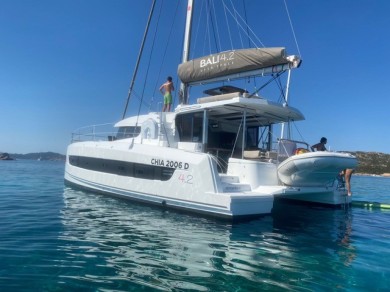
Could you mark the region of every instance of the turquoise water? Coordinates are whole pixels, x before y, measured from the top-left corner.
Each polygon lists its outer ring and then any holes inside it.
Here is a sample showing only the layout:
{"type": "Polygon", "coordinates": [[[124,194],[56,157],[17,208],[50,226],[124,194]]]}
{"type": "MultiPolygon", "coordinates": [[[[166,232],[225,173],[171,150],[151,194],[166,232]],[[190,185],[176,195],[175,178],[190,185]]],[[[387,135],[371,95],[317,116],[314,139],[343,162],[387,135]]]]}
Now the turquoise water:
{"type": "MultiPolygon", "coordinates": [[[[231,224],[184,214],[176,213],[63,187],[64,164],[60,162],[32,161],[0,161],[0,291],[258,291],[262,290],[325,291],[331,290],[350,291],[390,291],[390,210],[368,209],[353,207],[346,209],[331,209],[278,203],[272,215],[247,222],[231,224]]],[[[352,181],[355,200],[367,200],[390,204],[390,178],[353,176],[352,181]]]]}

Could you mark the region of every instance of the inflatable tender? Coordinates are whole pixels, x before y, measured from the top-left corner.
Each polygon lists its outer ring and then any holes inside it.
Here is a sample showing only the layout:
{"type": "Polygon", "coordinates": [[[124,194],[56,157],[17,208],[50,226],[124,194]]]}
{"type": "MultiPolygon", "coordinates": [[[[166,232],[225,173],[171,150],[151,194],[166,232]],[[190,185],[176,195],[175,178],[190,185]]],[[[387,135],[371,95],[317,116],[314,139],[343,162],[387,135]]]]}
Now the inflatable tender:
{"type": "Polygon", "coordinates": [[[356,158],[350,154],[346,153],[326,152],[303,152],[299,147],[296,151],[296,155],[291,156],[279,164],[278,169],[278,179],[285,185],[299,187],[320,187],[327,186],[333,183],[340,171],[347,168],[355,168],[357,164],[356,158]]]}

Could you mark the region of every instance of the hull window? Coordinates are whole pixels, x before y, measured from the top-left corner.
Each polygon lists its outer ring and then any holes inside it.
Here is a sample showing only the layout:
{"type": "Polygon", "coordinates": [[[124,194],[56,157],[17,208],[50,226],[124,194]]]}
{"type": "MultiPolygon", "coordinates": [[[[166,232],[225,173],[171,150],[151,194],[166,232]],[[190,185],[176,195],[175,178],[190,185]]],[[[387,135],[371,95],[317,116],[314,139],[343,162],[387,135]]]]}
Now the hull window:
{"type": "Polygon", "coordinates": [[[69,156],[69,162],[71,165],[90,170],[95,171],[113,174],[150,180],[156,180],[165,181],[169,180],[172,176],[175,169],[161,166],[136,163],[113,160],[80,156],[69,156]]]}

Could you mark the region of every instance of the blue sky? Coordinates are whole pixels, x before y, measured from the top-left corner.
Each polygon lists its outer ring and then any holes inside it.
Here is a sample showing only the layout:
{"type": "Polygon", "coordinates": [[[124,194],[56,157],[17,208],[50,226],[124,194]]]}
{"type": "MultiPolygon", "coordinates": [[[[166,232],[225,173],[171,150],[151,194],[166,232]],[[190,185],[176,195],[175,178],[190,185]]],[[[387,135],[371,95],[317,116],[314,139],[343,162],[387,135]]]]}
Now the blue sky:
{"type": "MultiPolygon", "coordinates": [[[[151,1],[115,0],[0,0],[0,96],[2,112],[0,116],[0,152],[21,153],[52,151],[65,154],[73,130],[86,125],[116,122],[121,118],[150,7],[151,1]]],[[[286,0],[299,47],[295,43],[282,0],[245,0],[248,23],[266,46],[285,46],[290,54],[301,54],[303,61],[301,68],[293,72],[289,98],[291,106],[297,107],[304,113],[306,120],[296,124],[303,139],[312,144],[317,143],[322,136],[326,136],[331,150],[367,151],[390,153],[389,123],[390,107],[390,83],[387,79],[390,47],[390,0],[331,0],[323,1],[301,0],[286,0]]],[[[145,81],[140,78],[135,82],[147,85],[141,111],[157,110],[161,97],[157,92],[159,85],[164,82],[167,75],[171,75],[177,80],[176,71],[180,58],[184,21],[185,1],[166,0],[158,26],[166,30],[157,34],[154,46],[160,52],[142,61],[141,66],[145,68],[151,61],[160,65],[150,65],[149,74],[145,81]]],[[[127,115],[138,111],[139,98],[132,97],[127,115]]],[[[144,90],[140,87],[135,87],[135,95],[140,96],[144,90]]],[[[242,0],[232,0],[238,6],[242,7],[242,0]]],[[[150,41],[146,47],[147,51],[153,45],[150,41]]],[[[199,36],[197,46],[204,42],[199,36]]],[[[146,74],[146,70],[142,69],[139,75],[146,74]]],[[[161,1],[156,4],[158,12],[161,1]]]]}

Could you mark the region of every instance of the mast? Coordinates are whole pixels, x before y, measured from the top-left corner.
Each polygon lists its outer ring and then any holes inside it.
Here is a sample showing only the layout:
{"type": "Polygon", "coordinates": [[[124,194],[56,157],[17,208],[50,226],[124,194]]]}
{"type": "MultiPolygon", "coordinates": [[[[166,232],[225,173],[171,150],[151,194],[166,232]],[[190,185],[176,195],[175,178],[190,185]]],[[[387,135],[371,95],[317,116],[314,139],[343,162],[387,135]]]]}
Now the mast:
{"type": "MultiPolygon", "coordinates": [[[[186,23],[184,40],[183,51],[182,61],[183,63],[187,61],[188,61],[189,57],[190,41],[191,29],[192,20],[193,8],[193,0],[188,0],[187,9],[186,23]]],[[[183,104],[187,104],[188,102],[188,87],[183,81],[180,85],[180,90],[179,94],[180,98],[180,103],[183,104]]]]}

